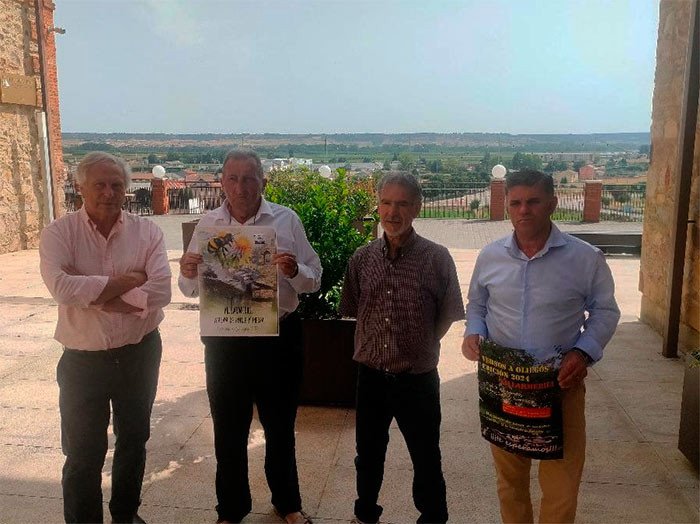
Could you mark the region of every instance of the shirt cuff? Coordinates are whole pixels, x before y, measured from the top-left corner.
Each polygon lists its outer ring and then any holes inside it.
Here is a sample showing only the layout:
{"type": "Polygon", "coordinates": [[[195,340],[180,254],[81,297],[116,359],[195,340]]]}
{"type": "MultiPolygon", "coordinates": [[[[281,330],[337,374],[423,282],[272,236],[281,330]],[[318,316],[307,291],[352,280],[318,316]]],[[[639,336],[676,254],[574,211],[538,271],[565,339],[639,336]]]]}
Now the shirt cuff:
{"type": "Polygon", "coordinates": [[[132,313],[142,319],[146,318],[148,314],[147,305],[148,294],[142,290],[137,288],[133,288],[120,296],[121,299],[126,303],[141,309],[140,311],[132,313]]]}
{"type": "Polygon", "coordinates": [[[590,358],[589,366],[593,364],[601,359],[603,351],[601,347],[591,339],[581,338],[577,342],[572,349],[576,349],[582,352],[590,358]]]}
{"type": "Polygon", "coordinates": [[[108,276],[94,275],[84,279],[79,295],[80,297],[84,297],[84,303],[81,305],[85,308],[90,308],[100,295],[108,284],[109,278],[108,276]]]}

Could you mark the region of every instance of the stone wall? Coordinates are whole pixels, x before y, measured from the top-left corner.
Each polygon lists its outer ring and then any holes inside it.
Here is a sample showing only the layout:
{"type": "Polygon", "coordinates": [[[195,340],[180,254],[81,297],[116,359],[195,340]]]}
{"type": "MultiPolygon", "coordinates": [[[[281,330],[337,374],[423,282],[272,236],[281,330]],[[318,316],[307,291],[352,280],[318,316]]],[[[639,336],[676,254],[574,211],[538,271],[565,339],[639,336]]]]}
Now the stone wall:
{"type": "MultiPolygon", "coordinates": [[[[647,198],[645,212],[640,279],[640,290],[642,294],[641,319],[662,334],[665,330],[668,319],[667,290],[672,269],[673,243],[671,236],[676,190],[679,180],[677,170],[687,48],[689,38],[691,3],[686,0],[661,0],[660,7],[651,134],[653,154],[647,179],[647,198]]],[[[700,231],[698,223],[700,219],[700,126],[695,133],[695,152],[692,179],[682,305],[680,339],[680,346],[683,350],[697,348],[700,343],[700,231]]]]}
{"type": "MultiPolygon", "coordinates": [[[[16,75],[32,82],[36,89],[35,100],[25,103],[0,102],[0,253],[36,247],[40,231],[49,218],[48,209],[46,175],[43,164],[37,111],[42,110],[41,76],[41,62],[39,53],[36,3],[32,0],[0,0],[0,75],[16,75]]],[[[64,167],[62,161],[54,37],[47,29],[53,26],[53,3],[48,0],[41,0],[45,26],[42,30],[46,38],[45,55],[47,66],[47,77],[48,111],[51,111],[51,156],[55,171],[53,189],[56,215],[62,214],[64,167]]]]}

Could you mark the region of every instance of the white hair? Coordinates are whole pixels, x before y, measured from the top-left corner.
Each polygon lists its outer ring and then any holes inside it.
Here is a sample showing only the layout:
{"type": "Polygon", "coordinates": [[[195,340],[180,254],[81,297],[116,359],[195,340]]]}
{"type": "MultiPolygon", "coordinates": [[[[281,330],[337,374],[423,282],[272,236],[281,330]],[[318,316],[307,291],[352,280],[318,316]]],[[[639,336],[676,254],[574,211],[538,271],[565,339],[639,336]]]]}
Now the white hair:
{"type": "Polygon", "coordinates": [[[125,187],[129,187],[131,179],[131,170],[128,164],[123,160],[115,156],[105,152],[92,152],[85,156],[78,165],[75,180],[80,185],[85,184],[89,170],[94,166],[100,164],[111,164],[117,167],[121,172],[124,178],[125,187]]]}

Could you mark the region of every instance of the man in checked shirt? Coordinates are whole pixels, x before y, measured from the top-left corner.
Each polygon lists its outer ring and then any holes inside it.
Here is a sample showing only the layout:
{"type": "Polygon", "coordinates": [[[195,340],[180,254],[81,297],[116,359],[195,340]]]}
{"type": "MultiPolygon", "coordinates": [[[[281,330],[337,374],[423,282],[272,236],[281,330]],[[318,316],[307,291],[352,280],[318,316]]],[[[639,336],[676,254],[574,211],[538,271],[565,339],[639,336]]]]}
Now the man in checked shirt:
{"type": "Polygon", "coordinates": [[[411,224],[421,209],[421,188],[413,176],[401,173],[389,173],[378,184],[378,209],[384,233],[382,237],[357,250],[351,259],[345,277],[340,308],[342,316],[357,318],[354,358],[359,364],[356,415],[356,445],[357,497],[354,507],[356,522],[377,523],[383,509],[377,502],[382,483],[390,423],[395,417],[406,442],[414,467],[413,498],[420,515],[418,522],[444,523],[448,518],[445,484],[441,466],[440,437],[440,382],[437,370],[441,340],[453,321],[464,320],[464,311],[455,265],[447,249],[417,235],[411,224]]]}

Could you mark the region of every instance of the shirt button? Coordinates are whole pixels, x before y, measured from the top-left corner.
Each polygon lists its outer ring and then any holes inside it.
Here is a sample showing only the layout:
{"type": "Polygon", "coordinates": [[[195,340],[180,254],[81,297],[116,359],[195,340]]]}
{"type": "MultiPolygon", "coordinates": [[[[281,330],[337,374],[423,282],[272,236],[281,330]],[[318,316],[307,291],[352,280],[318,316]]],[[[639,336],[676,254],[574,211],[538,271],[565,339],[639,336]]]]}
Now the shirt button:
{"type": "Polygon", "coordinates": [[[385,321],[388,322],[389,322],[389,318],[385,318],[385,321]]]}
{"type": "Polygon", "coordinates": [[[386,348],[389,346],[386,344],[384,344],[383,347],[386,348]]]}
{"type": "Polygon", "coordinates": [[[390,290],[386,292],[388,293],[386,294],[391,294],[391,290],[390,290]]]}

